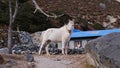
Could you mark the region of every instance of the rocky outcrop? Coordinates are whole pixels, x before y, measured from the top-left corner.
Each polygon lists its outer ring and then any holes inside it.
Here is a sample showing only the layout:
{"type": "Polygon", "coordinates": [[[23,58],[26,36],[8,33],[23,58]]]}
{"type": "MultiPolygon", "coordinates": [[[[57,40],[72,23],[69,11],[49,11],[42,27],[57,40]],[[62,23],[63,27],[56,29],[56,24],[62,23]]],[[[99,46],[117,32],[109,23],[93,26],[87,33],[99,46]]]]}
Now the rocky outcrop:
{"type": "Polygon", "coordinates": [[[38,48],[37,45],[34,44],[32,39],[30,33],[22,31],[18,32],[17,33],[14,37],[13,42],[14,42],[13,45],[14,45],[12,49],[12,53],[18,54],[25,53],[32,53],[36,52],[38,48]]]}
{"type": "MultiPolygon", "coordinates": [[[[51,13],[53,12],[54,14],[54,12],[59,13],[66,13],[71,16],[78,17],[83,17],[88,20],[88,19],[98,21],[96,22],[101,22],[101,23],[105,21],[106,21],[107,14],[108,15],[109,15],[113,16],[117,18],[119,15],[120,17],[120,15],[119,11],[120,13],[119,7],[120,9],[120,3],[115,0],[73,0],[75,1],[71,0],[64,0],[60,1],[62,0],[56,0],[58,1],[54,0],[47,1],[49,0],[46,0],[42,1],[37,1],[42,8],[43,6],[43,10],[51,13]]],[[[116,21],[119,22],[120,22],[120,21],[116,21]]],[[[119,23],[114,23],[117,24],[119,23]]]]}
{"type": "Polygon", "coordinates": [[[36,32],[32,34],[31,35],[32,40],[34,45],[38,46],[40,41],[39,40],[40,36],[42,32],[41,30],[40,32],[36,32]]]}
{"type": "MultiPolygon", "coordinates": [[[[31,35],[30,33],[23,31],[18,31],[20,32],[15,31],[13,32],[12,33],[12,53],[17,54],[29,53],[33,53],[37,52],[37,51],[39,47],[38,48],[39,41],[39,37],[41,32],[36,32],[36,33],[31,35]]],[[[2,34],[2,37],[0,37],[0,53],[4,53],[8,54],[8,50],[9,52],[8,48],[4,48],[7,47],[7,37],[5,36],[3,36],[5,34],[6,35],[8,34],[5,33],[3,34],[2,34]]]]}
{"type": "Polygon", "coordinates": [[[87,57],[89,57],[89,62],[95,66],[101,68],[120,68],[120,44],[119,39],[120,41],[120,33],[113,33],[106,35],[93,40],[89,41],[85,48],[87,52],[87,57]]]}

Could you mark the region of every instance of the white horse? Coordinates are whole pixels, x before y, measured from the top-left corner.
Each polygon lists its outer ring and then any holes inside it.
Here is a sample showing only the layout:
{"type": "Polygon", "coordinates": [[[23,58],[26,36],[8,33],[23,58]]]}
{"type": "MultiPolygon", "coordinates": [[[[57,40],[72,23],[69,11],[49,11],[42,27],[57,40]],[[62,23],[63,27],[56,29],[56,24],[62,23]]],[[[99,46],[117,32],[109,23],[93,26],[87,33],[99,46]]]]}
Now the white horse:
{"type": "Polygon", "coordinates": [[[70,37],[74,28],[74,18],[73,20],[69,20],[69,22],[67,24],[60,28],[52,28],[48,29],[45,31],[43,31],[40,37],[40,42],[42,42],[38,45],[40,45],[39,54],[41,54],[41,50],[44,45],[45,47],[45,48],[47,55],[50,55],[48,49],[50,43],[56,43],[61,42],[62,44],[62,54],[67,54],[67,50],[64,49],[66,49],[65,46],[69,44],[68,43],[70,39],[70,37]]]}

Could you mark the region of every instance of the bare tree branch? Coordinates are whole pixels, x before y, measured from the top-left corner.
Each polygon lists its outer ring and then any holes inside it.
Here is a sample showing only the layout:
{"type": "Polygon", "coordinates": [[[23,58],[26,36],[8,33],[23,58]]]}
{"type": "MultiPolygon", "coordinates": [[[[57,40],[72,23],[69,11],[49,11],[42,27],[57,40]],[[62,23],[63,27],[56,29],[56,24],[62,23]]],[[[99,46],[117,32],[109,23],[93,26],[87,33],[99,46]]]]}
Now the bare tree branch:
{"type": "Polygon", "coordinates": [[[16,4],[14,14],[12,16],[12,0],[9,0],[9,9],[10,17],[8,30],[8,45],[7,45],[9,49],[9,53],[11,53],[12,43],[12,25],[14,22],[16,15],[18,11],[18,0],[16,0],[16,4]]]}
{"type": "Polygon", "coordinates": [[[12,22],[14,22],[16,15],[18,11],[18,0],[16,0],[16,4],[14,14],[13,13],[13,18],[12,22]]]}
{"type": "Polygon", "coordinates": [[[12,30],[11,28],[12,26],[12,19],[13,21],[12,12],[12,0],[9,0],[9,9],[10,17],[9,21],[8,34],[8,43],[7,47],[9,48],[9,54],[11,52],[11,48],[12,44],[11,45],[12,41],[11,43],[12,39],[11,36],[12,38],[12,32],[11,34],[12,30]]]}
{"type": "Polygon", "coordinates": [[[12,0],[9,0],[9,10],[10,16],[10,20],[12,20],[12,0]]]}
{"type": "Polygon", "coordinates": [[[42,13],[48,17],[52,17],[55,18],[63,16],[65,14],[57,15],[59,16],[55,15],[49,15],[42,10],[39,6],[35,0],[32,0],[32,1],[34,4],[36,9],[35,9],[34,13],[38,10],[42,13]]]}

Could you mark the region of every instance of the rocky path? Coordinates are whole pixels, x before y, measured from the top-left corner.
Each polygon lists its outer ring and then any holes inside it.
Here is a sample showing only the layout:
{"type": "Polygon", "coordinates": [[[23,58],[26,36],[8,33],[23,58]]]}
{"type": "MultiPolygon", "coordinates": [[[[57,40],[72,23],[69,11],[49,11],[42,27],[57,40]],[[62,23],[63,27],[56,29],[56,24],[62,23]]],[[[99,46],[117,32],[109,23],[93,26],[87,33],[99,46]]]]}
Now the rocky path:
{"type": "Polygon", "coordinates": [[[8,54],[0,54],[2,58],[0,58],[0,68],[94,68],[92,67],[85,67],[86,59],[85,55],[50,55],[52,56],[42,55],[42,56],[34,54],[36,55],[33,55],[34,57],[34,62],[30,62],[29,59],[30,61],[32,57],[30,56],[25,57],[25,54],[24,56],[22,55],[8,54]]]}
{"type": "Polygon", "coordinates": [[[36,55],[34,56],[36,67],[37,68],[84,68],[83,64],[85,60],[83,55],[73,55],[69,56],[59,55],[45,56],[40,56],[36,55]]]}
{"type": "Polygon", "coordinates": [[[66,68],[67,67],[66,64],[60,63],[59,61],[55,61],[44,57],[40,57],[42,56],[38,57],[37,56],[35,57],[36,63],[36,68],[66,68]]]}

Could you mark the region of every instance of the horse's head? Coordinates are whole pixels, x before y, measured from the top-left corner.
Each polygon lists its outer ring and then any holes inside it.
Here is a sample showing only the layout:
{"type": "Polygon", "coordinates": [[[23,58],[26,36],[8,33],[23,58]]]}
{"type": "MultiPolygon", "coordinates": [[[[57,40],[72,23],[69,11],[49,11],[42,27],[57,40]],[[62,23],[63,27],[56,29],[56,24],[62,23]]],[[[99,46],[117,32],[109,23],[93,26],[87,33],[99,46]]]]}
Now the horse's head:
{"type": "Polygon", "coordinates": [[[73,31],[74,27],[74,21],[76,20],[73,19],[71,20],[69,20],[67,25],[65,26],[67,26],[67,30],[70,32],[73,31]]]}

